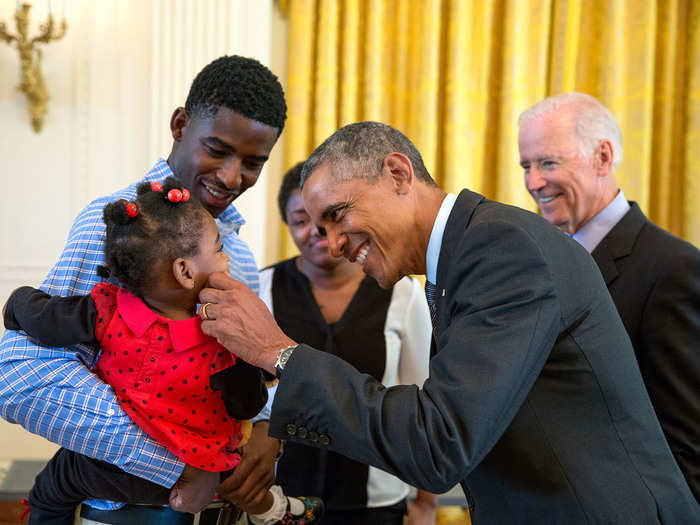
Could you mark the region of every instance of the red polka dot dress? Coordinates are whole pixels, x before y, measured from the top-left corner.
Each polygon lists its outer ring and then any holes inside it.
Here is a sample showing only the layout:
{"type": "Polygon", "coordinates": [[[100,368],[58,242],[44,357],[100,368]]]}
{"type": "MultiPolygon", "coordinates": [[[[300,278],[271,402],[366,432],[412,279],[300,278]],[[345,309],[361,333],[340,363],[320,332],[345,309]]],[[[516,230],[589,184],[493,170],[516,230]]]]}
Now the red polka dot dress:
{"type": "Polygon", "coordinates": [[[234,364],[236,358],[213,339],[201,332],[201,319],[197,317],[181,320],[171,320],[154,313],[143,301],[125,290],[107,283],[99,283],[90,291],[97,310],[95,336],[101,342],[102,350],[96,369],[99,376],[113,387],[124,410],[142,429],[185,463],[204,470],[223,471],[235,467],[241,460],[236,450],[241,438],[241,422],[228,417],[220,391],[213,391],[210,386],[210,375],[234,364]]]}

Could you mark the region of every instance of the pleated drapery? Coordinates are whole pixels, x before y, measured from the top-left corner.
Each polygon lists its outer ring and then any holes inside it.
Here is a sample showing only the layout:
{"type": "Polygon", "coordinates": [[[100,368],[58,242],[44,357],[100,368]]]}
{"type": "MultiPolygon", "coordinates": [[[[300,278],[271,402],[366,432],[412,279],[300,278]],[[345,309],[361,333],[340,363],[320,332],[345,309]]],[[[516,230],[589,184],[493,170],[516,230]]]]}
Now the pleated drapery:
{"type": "MultiPolygon", "coordinates": [[[[693,209],[700,203],[700,153],[696,146],[700,138],[700,0],[280,0],[288,24],[287,73],[285,85],[289,106],[289,120],[283,136],[285,169],[305,157],[339,126],[362,120],[379,120],[399,128],[414,142],[423,155],[426,166],[443,189],[457,193],[463,186],[500,201],[533,210],[534,204],[524,187],[517,146],[517,117],[527,107],[548,95],[569,91],[582,91],[597,97],[617,118],[623,133],[624,160],[615,177],[629,199],[636,200],[652,221],[700,246],[700,214],[693,209]]],[[[279,260],[297,252],[286,233],[279,248],[279,260]]],[[[276,184],[282,174],[274,174],[272,184],[276,184]]]]}

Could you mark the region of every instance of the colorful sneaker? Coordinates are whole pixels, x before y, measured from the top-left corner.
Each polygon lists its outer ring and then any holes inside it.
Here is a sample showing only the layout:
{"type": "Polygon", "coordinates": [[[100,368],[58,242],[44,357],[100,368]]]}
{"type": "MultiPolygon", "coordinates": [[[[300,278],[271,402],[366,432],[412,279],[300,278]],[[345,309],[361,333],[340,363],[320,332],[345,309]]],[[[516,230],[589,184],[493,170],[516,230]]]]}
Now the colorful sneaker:
{"type": "Polygon", "coordinates": [[[290,510],[290,506],[288,501],[286,513],[278,523],[280,525],[310,525],[315,523],[322,518],[324,511],[324,503],[319,497],[307,497],[301,496],[296,499],[301,500],[304,505],[304,512],[301,514],[292,514],[290,510]]]}

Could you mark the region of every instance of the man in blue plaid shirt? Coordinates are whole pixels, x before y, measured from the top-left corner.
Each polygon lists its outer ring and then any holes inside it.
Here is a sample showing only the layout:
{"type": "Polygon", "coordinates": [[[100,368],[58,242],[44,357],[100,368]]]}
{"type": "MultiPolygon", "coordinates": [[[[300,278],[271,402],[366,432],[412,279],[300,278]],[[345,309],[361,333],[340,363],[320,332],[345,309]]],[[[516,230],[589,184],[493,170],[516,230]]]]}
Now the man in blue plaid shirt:
{"type": "MultiPolygon", "coordinates": [[[[102,211],[106,203],[119,199],[134,200],[137,186],[142,181],[160,182],[174,174],[216,219],[225,251],[229,257],[229,274],[257,292],[259,287],[256,264],[252,253],[238,235],[243,219],[231,202],[254,184],[284,126],[286,109],[283,91],[276,77],[264,66],[253,59],[231,56],[219,58],[204,68],[193,81],[185,106],[175,109],[170,124],[174,143],[167,162],[160,158],[143,179],[112,195],[95,200],[78,215],[71,229],[65,249],[40,288],[52,295],[88,294],[98,279],[96,268],[104,263],[103,253],[105,233],[102,211]]],[[[129,473],[166,487],[177,486],[180,496],[174,503],[181,510],[190,511],[207,503],[198,501],[196,491],[186,490],[196,484],[198,472],[184,464],[140,429],[121,408],[112,389],[89,370],[95,363],[99,349],[83,346],[52,348],[39,346],[20,332],[6,330],[0,346],[0,416],[68,449],[112,464],[129,473]]],[[[232,502],[252,501],[263,496],[274,480],[273,463],[279,446],[277,441],[267,437],[267,421],[257,423],[242,462],[219,491],[232,502]]],[[[104,508],[114,508],[118,505],[101,502],[104,508]]]]}

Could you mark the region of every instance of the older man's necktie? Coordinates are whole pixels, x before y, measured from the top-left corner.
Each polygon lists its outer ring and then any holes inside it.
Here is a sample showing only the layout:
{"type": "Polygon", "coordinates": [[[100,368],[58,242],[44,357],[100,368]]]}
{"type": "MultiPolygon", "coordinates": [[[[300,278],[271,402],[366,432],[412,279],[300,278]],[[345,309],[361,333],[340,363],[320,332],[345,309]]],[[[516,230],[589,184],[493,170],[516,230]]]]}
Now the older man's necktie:
{"type": "Polygon", "coordinates": [[[438,323],[437,314],[436,300],[437,298],[437,288],[434,284],[427,280],[426,279],[425,286],[425,293],[429,308],[433,330],[433,336],[437,342],[437,321],[438,323]]]}

